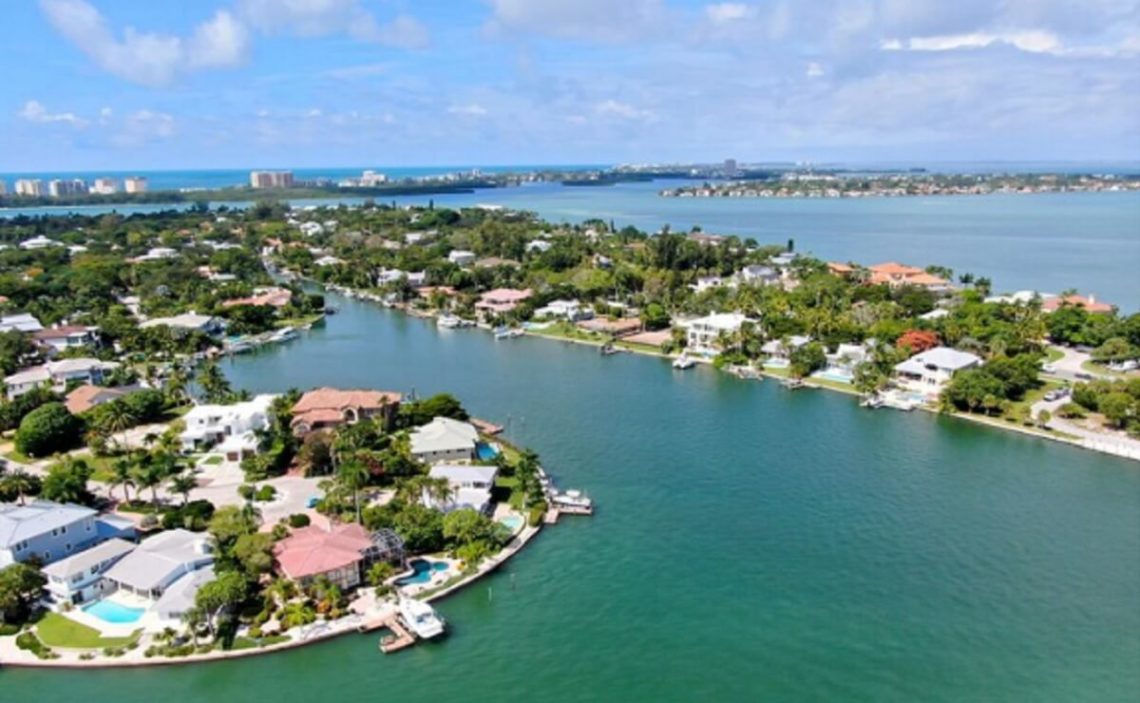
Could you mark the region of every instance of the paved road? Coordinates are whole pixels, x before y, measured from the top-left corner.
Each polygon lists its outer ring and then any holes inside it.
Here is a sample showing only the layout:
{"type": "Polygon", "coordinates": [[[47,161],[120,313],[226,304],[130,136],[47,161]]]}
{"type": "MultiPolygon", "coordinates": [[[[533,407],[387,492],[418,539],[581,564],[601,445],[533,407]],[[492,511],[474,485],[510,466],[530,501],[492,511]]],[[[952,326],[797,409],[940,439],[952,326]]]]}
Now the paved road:
{"type": "Polygon", "coordinates": [[[1052,417],[1046,426],[1053,430],[1080,438],[1080,443],[1087,448],[1131,459],[1140,460],[1140,441],[1129,436],[1124,432],[1108,430],[1092,430],[1063,418],[1058,415],[1058,409],[1070,400],[1067,396],[1055,401],[1039,401],[1031,407],[1032,416],[1036,417],[1041,410],[1048,410],[1052,417]]]}

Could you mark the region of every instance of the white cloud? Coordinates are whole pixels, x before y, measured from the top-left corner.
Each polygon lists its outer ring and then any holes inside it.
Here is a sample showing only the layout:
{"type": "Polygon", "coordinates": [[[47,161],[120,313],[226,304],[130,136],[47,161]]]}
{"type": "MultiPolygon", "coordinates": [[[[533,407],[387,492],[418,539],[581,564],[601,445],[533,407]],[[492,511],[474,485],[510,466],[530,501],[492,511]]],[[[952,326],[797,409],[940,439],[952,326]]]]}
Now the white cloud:
{"type": "Polygon", "coordinates": [[[824,75],[824,68],[817,62],[809,62],[806,69],[806,75],[811,78],[819,77],[824,75]]]}
{"type": "Polygon", "coordinates": [[[450,114],[472,117],[481,117],[488,114],[487,109],[480,105],[472,102],[471,104],[450,106],[446,111],[450,114]]]}
{"type": "Polygon", "coordinates": [[[359,0],[238,0],[238,11],[256,28],[267,33],[286,33],[304,37],[315,37],[342,33],[362,41],[409,49],[422,48],[429,43],[428,30],[413,17],[401,14],[386,22],[382,22],[364,8],[359,0]]]}
{"type": "Polygon", "coordinates": [[[666,18],[664,4],[659,0],[487,0],[492,9],[492,17],[487,27],[498,35],[511,36],[520,31],[569,39],[609,42],[625,41],[641,37],[660,27],[666,18]]]}
{"type": "Polygon", "coordinates": [[[655,116],[651,110],[640,109],[630,104],[611,99],[598,103],[595,107],[595,112],[600,115],[607,116],[613,116],[629,120],[634,120],[649,119],[655,116]]]}
{"type": "Polygon", "coordinates": [[[200,24],[188,39],[170,34],[141,32],[129,26],[122,31],[121,37],[116,37],[99,11],[85,0],[40,0],[40,5],[53,27],[103,69],[125,79],[146,85],[162,85],[170,83],[176,76],[196,69],[231,67],[243,62],[248,50],[248,35],[243,26],[224,10],[220,10],[209,20],[200,24]]]}
{"type": "Polygon", "coordinates": [[[1030,53],[1062,53],[1063,47],[1057,36],[1050,32],[1038,30],[1001,33],[977,32],[964,34],[921,37],[910,38],[904,41],[899,39],[887,39],[880,44],[881,48],[888,50],[928,51],[932,52],[982,48],[997,44],[1006,44],[1030,53]]]}
{"type": "Polygon", "coordinates": [[[26,121],[37,123],[64,123],[77,128],[85,127],[89,122],[70,112],[50,113],[43,104],[36,100],[28,100],[18,114],[26,121]]]}
{"type": "Polygon", "coordinates": [[[714,24],[724,24],[738,21],[750,18],[755,15],[755,9],[751,6],[742,3],[734,2],[725,2],[721,3],[708,5],[705,8],[705,14],[708,20],[714,24]]]}

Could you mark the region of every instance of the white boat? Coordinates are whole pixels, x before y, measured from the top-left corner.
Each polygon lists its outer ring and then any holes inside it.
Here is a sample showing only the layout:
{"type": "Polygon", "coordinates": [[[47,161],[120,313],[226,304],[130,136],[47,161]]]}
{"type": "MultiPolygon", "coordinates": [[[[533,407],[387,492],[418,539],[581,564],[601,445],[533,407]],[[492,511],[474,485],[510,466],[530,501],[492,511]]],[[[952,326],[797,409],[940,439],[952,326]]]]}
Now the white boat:
{"type": "Polygon", "coordinates": [[[273,333],[269,338],[269,342],[284,342],[296,338],[298,334],[297,330],[292,327],[285,327],[273,333]]]}
{"type": "Polygon", "coordinates": [[[526,333],[522,329],[516,328],[508,328],[503,326],[494,329],[493,333],[496,340],[517,338],[522,336],[526,333]]]}
{"type": "Polygon", "coordinates": [[[684,370],[693,367],[697,362],[683,354],[675,359],[672,364],[673,369],[684,370]]]}
{"type": "Polygon", "coordinates": [[[862,407],[873,408],[879,408],[884,405],[884,401],[882,397],[877,394],[873,394],[863,399],[860,404],[862,407]]]}
{"type": "Polygon", "coordinates": [[[441,328],[456,328],[462,325],[462,320],[457,316],[449,314],[446,314],[439,317],[436,325],[441,328]]]}
{"type": "Polygon", "coordinates": [[[422,639],[430,639],[443,634],[445,627],[445,622],[428,603],[405,597],[400,599],[399,610],[402,618],[415,635],[422,639]]]}
{"type": "Polygon", "coordinates": [[[591,513],[593,507],[591,499],[579,490],[565,490],[567,491],[552,494],[550,499],[554,506],[567,512],[572,512],[591,513]]]}

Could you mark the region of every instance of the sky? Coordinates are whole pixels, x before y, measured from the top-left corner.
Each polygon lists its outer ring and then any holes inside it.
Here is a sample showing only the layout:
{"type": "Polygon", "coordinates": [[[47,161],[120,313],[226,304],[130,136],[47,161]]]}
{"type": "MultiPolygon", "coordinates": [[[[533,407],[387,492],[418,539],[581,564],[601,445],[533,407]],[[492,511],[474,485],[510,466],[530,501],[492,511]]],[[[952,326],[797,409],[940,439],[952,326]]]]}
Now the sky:
{"type": "Polygon", "coordinates": [[[731,157],[743,162],[1134,161],[1140,158],[1140,0],[738,0],[262,0],[21,0],[5,3],[0,45],[5,74],[0,91],[0,171],[361,166],[712,162],[731,157]]]}

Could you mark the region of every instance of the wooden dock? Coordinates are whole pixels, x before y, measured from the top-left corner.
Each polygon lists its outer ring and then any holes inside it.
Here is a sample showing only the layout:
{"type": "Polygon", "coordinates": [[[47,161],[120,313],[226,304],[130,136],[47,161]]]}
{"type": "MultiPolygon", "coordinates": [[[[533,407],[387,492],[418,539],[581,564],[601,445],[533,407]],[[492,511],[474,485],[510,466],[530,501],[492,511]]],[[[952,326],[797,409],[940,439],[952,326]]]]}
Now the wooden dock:
{"type": "Polygon", "coordinates": [[[361,623],[358,628],[358,632],[365,633],[371,632],[381,629],[387,629],[392,633],[381,638],[378,644],[379,650],[386,654],[401,650],[415,644],[416,639],[413,633],[404,626],[395,613],[389,615],[374,618],[361,623]]]}
{"type": "Polygon", "coordinates": [[[555,524],[558,522],[559,514],[559,510],[555,507],[550,507],[546,512],[544,516],[544,524],[555,524]]]}

